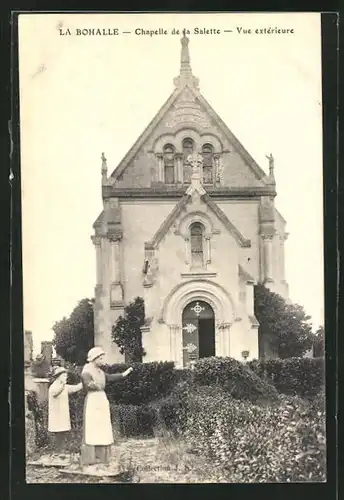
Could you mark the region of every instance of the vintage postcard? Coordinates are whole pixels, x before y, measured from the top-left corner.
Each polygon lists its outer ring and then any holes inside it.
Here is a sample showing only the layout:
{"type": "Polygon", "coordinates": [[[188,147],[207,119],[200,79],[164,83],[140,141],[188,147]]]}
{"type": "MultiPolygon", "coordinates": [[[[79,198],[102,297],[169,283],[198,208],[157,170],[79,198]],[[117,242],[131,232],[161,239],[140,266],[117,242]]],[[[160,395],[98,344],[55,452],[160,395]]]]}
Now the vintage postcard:
{"type": "Polygon", "coordinates": [[[323,167],[321,17],[319,13],[33,14],[19,14],[20,157],[21,165],[25,372],[26,483],[309,483],[326,481],[323,236],[323,167]]]}

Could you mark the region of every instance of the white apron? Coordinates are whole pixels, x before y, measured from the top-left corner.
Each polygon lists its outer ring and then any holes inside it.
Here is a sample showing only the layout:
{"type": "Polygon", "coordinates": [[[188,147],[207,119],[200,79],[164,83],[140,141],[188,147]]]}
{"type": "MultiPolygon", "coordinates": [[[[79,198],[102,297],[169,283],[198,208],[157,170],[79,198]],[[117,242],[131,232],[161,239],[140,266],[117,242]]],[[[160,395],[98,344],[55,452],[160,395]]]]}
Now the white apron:
{"type": "Polygon", "coordinates": [[[66,432],[71,430],[71,426],[69,409],[68,390],[67,385],[56,397],[54,394],[56,385],[58,388],[59,381],[55,381],[49,388],[48,414],[48,432],[66,432]]]}
{"type": "Polygon", "coordinates": [[[92,377],[92,380],[100,386],[102,390],[89,390],[85,398],[84,415],[84,444],[92,446],[108,446],[114,443],[109,401],[104,390],[106,382],[105,373],[90,364],[85,366],[83,372],[92,377]]]}
{"type": "Polygon", "coordinates": [[[92,391],[87,394],[85,404],[85,430],[84,432],[85,444],[95,446],[106,446],[114,444],[109,402],[104,391],[92,391]]]}

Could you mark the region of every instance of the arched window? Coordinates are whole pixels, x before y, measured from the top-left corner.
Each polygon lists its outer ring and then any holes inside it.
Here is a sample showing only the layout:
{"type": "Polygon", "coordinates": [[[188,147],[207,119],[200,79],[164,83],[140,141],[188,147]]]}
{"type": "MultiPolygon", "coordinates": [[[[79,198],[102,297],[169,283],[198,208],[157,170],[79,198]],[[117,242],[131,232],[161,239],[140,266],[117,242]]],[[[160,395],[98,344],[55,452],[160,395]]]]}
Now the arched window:
{"type": "Polygon", "coordinates": [[[210,144],[204,144],[202,148],[203,164],[203,183],[206,184],[212,184],[213,182],[213,146],[210,144]]]}
{"type": "Polygon", "coordinates": [[[184,172],[184,181],[185,183],[189,183],[191,182],[191,178],[192,170],[191,168],[186,162],[189,155],[193,154],[194,148],[194,144],[193,140],[189,138],[185,138],[182,143],[183,154],[184,172]]]}
{"type": "Polygon", "coordinates": [[[184,162],[185,162],[188,156],[193,153],[194,145],[193,140],[189,138],[185,138],[187,139],[184,139],[182,144],[183,148],[184,162]]]}
{"type": "Polygon", "coordinates": [[[164,180],[166,184],[173,184],[175,181],[175,175],[174,156],[175,150],[173,146],[169,144],[166,144],[163,150],[164,164],[164,180]]]}
{"type": "Polygon", "coordinates": [[[203,252],[203,239],[204,227],[200,222],[196,222],[191,225],[190,230],[191,257],[191,261],[192,267],[203,267],[204,263],[203,252]]]}

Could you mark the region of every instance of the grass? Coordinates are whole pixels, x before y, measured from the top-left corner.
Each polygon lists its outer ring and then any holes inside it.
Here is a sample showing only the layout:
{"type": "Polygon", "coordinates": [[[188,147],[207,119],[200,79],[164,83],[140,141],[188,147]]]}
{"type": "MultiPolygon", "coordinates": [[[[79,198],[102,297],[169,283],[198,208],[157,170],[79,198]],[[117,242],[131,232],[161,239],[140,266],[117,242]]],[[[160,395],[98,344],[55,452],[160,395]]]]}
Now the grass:
{"type": "MultiPolygon", "coordinates": [[[[124,473],[122,482],[159,483],[209,483],[222,481],[218,471],[203,458],[195,454],[189,449],[184,441],[175,438],[167,431],[160,429],[156,429],[155,438],[139,439],[128,439],[122,438],[114,445],[114,460],[118,460],[124,473]]],[[[118,482],[118,480],[110,479],[102,479],[83,476],[69,476],[61,473],[56,469],[27,466],[26,475],[26,483],[55,483],[59,482],[70,483],[87,483],[118,482]]],[[[50,451],[47,447],[46,452],[50,451]]]]}

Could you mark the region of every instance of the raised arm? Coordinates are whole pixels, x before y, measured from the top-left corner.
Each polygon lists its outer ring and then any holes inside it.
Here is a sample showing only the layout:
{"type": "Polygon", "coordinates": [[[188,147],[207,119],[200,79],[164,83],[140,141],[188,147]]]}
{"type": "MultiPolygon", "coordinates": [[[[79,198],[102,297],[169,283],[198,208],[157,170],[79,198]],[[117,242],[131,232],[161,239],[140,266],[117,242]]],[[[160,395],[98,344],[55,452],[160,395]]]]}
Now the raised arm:
{"type": "Polygon", "coordinates": [[[121,373],[111,374],[105,374],[106,376],[106,382],[110,382],[122,379],[129,375],[133,370],[131,367],[125,371],[121,373]]]}
{"type": "Polygon", "coordinates": [[[123,379],[123,375],[122,373],[108,374],[106,372],[105,377],[106,375],[106,382],[111,382],[123,379]]]}

